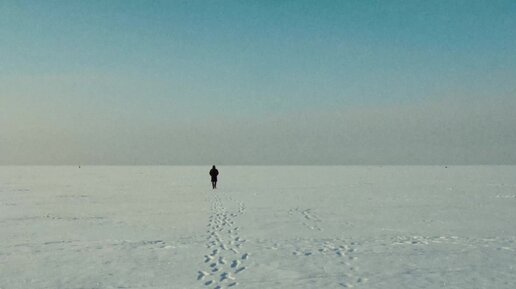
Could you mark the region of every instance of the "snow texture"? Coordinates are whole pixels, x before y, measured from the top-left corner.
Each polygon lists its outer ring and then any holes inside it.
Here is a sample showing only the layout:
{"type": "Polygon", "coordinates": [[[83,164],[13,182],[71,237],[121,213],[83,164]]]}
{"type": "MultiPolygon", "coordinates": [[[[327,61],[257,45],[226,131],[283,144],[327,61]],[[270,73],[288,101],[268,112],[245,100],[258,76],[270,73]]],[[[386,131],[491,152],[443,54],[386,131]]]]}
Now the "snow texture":
{"type": "Polygon", "coordinates": [[[87,289],[94,288],[363,288],[393,289],[406,288],[516,288],[516,166],[420,167],[402,166],[382,167],[366,166],[348,167],[332,166],[220,167],[218,190],[211,190],[209,167],[62,167],[0,167],[0,289],[39,288],[87,289]]]}

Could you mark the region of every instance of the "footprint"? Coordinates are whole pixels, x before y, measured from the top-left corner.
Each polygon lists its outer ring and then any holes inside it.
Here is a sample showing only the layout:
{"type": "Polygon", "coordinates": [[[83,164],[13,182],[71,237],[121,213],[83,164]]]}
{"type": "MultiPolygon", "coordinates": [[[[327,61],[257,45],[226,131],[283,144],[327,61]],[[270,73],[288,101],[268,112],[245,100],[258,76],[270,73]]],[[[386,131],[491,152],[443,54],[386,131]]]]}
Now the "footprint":
{"type": "Polygon", "coordinates": [[[222,273],[221,276],[220,281],[223,281],[227,279],[230,280],[235,280],[235,276],[234,278],[230,273],[226,272],[222,273]]]}
{"type": "Polygon", "coordinates": [[[209,273],[203,271],[199,271],[198,274],[197,280],[201,280],[205,277],[209,275],[209,273]]]}
{"type": "Polygon", "coordinates": [[[240,265],[240,261],[236,260],[234,260],[231,265],[232,268],[235,268],[239,266],[240,265]]]}

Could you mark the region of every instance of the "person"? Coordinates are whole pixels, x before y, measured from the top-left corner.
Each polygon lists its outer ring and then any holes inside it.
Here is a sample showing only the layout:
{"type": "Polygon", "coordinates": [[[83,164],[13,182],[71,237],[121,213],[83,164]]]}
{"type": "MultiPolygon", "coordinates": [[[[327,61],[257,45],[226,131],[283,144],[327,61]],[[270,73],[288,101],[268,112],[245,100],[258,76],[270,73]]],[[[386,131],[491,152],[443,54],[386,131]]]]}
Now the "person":
{"type": "Polygon", "coordinates": [[[209,173],[211,177],[211,180],[213,189],[216,189],[217,177],[219,173],[214,164],[213,166],[209,173]]]}

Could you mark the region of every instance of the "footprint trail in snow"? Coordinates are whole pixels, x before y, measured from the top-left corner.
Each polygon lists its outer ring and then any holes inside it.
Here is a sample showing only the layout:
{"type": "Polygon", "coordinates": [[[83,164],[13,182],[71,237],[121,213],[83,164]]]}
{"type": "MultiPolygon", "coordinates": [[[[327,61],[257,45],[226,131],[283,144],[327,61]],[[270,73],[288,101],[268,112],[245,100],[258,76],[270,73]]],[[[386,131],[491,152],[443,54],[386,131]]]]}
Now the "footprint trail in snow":
{"type": "MultiPolygon", "coordinates": [[[[288,246],[292,246],[292,254],[298,258],[300,262],[320,263],[324,269],[324,273],[329,276],[334,276],[339,287],[350,288],[366,283],[369,280],[359,272],[359,267],[354,263],[357,259],[356,253],[360,246],[359,242],[348,241],[338,238],[328,239],[311,239],[299,240],[288,245],[284,250],[289,250],[288,246]]],[[[323,219],[313,209],[307,208],[295,208],[288,211],[289,216],[298,220],[305,227],[309,230],[323,232],[323,219]]]]}
{"type": "Polygon", "coordinates": [[[241,202],[236,202],[222,192],[214,192],[210,199],[211,207],[211,211],[207,227],[206,247],[208,250],[203,259],[204,265],[197,273],[197,280],[203,285],[209,288],[219,289],[226,288],[235,288],[238,284],[238,276],[247,270],[246,263],[250,255],[245,249],[246,240],[240,236],[240,229],[236,224],[236,219],[241,215],[245,213],[245,205],[241,202]]]}

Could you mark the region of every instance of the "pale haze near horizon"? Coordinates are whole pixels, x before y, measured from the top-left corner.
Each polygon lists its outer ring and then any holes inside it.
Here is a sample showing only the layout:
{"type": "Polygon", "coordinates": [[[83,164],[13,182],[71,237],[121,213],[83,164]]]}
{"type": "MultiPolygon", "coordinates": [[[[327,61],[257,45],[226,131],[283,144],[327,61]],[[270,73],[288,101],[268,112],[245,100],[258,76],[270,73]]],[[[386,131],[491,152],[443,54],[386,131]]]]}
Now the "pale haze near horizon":
{"type": "Polygon", "coordinates": [[[167,165],[277,165],[400,164],[423,165],[516,164],[516,4],[512,1],[441,1],[432,3],[413,1],[353,1],[293,2],[259,1],[246,3],[237,1],[211,2],[200,1],[147,3],[135,1],[78,2],[2,1],[0,7],[0,164],[167,165]]]}

